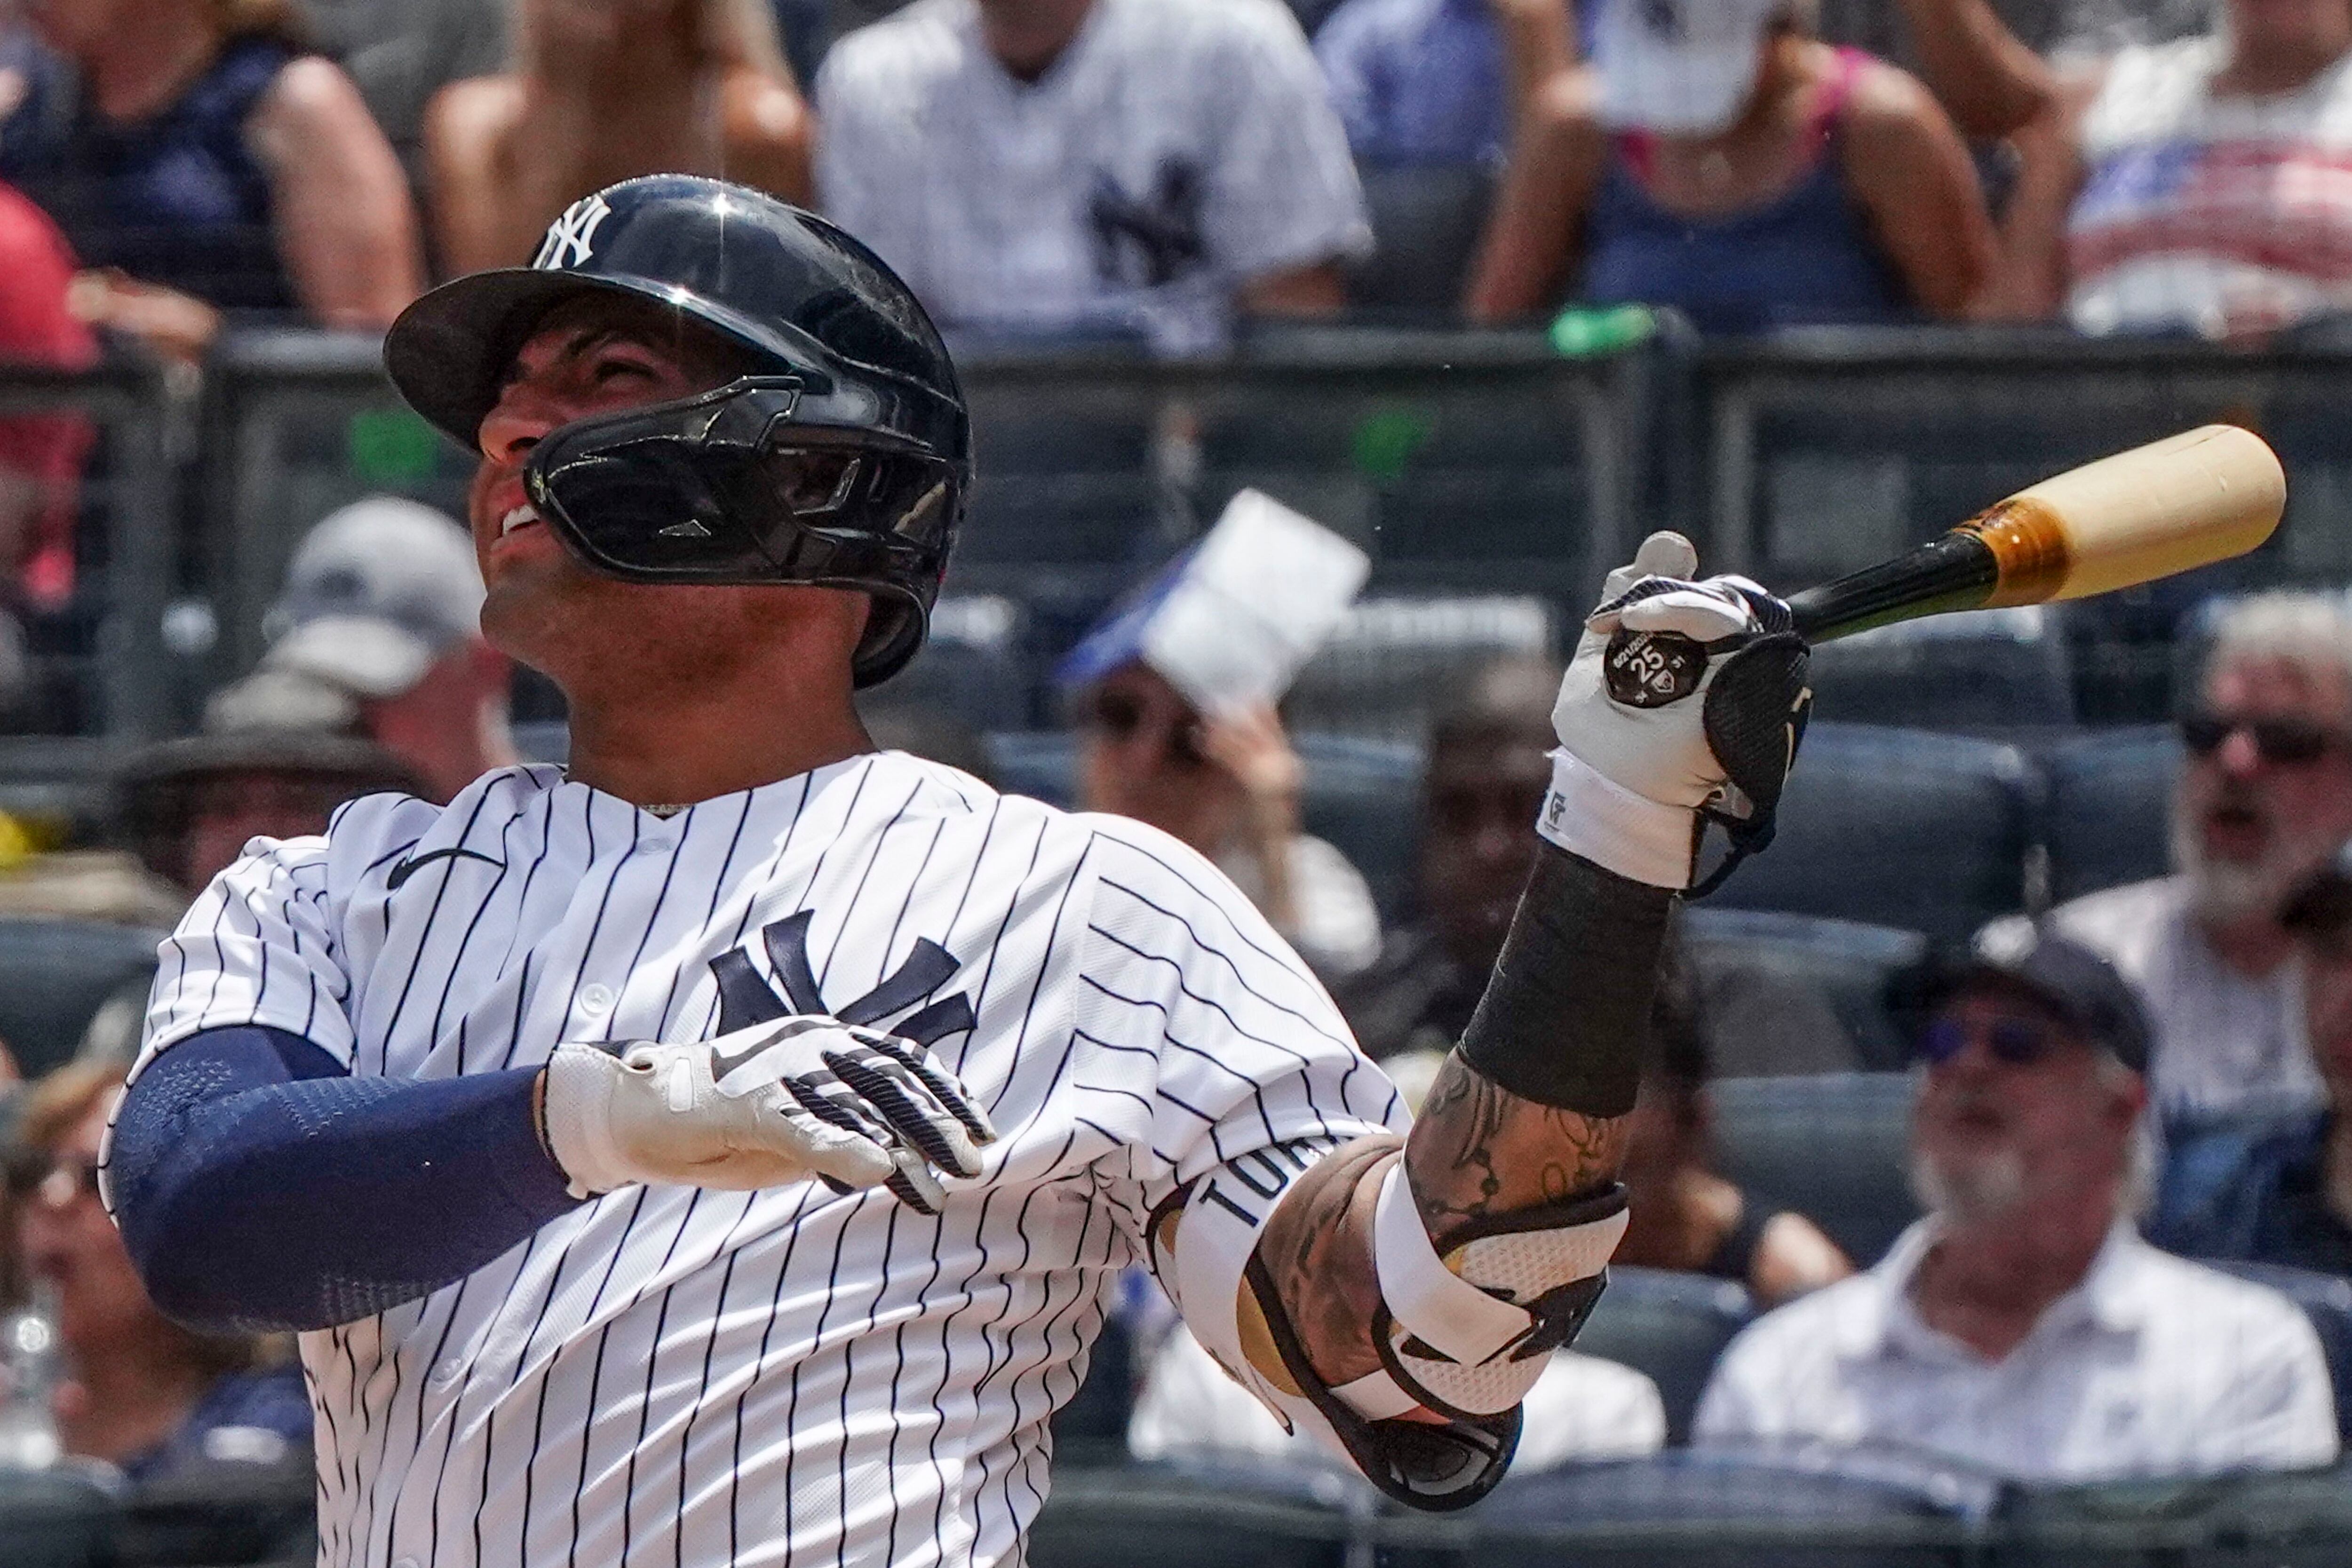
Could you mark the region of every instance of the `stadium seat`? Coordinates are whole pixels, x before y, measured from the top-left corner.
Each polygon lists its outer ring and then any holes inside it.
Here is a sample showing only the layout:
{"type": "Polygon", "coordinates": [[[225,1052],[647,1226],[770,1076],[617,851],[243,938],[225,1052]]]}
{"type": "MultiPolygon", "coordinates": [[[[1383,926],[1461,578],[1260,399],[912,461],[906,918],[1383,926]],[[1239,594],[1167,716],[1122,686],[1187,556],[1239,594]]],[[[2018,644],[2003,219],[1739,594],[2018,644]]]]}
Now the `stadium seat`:
{"type": "Polygon", "coordinates": [[[2022,752],[1985,740],[1826,721],[1811,726],[1780,808],[1778,837],[1769,850],[1739,868],[1706,906],[1776,910],[1922,931],[1937,940],[1960,941],[1989,919],[2025,908],[2027,860],[2035,840],[2038,781],[2022,752]]]}
{"type": "Polygon", "coordinates": [[[2295,1302],[2311,1322],[2326,1355],[2336,1400],[2339,1431],[2352,1443],[2352,1279],[2284,1266],[2245,1261],[2204,1260],[2208,1265],[2242,1279],[2274,1289],[2295,1302]]]}
{"type": "Polygon", "coordinates": [[[1059,1469],[1029,1539],[1027,1559],[1038,1568],[1192,1568],[1210,1563],[1223,1568],[1338,1568],[1348,1560],[1349,1513],[1367,1511],[1370,1486],[1333,1468],[1293,1467],[1261,1458],[1244,1462],[1202,1460],[1059,1469]]]}
{"type": "MultiPolygon", "coordinates": [[[[1305,829],[1339,847],[1367,878],[1385,918],[1395,919],[1410,898],[1421,758],[1417,748],[1342,736],[1303,734],[1292,737],[1307,773],[1301,809],[1305,829]]],[[[1038,731],[989,736],[1001,789],[1068,806],[1075,796],[1076,741],[1067,731],[1038,731]]]]}
{"type": "Polygon", "coordinates": [[[1360,173],[1375,246],[1371,256],[1349,267],[1348,293],[1351,309],[1383,314],[1406,312],[1452,318],[1458,310],[1469,265],[1482,231],[1494,190],[1494,173],[1480,163],[1361,166],[1360,173]]]}
{"type": "Polygon", "coordinates": [[[2044,827],[2052,901],[2063,902],[2099,889],[2166,875],[2169,869],[2168,826],[2171,795],[2182,757],[2177,730],[2166,724],[2094,731],[2052,745],[2042,753],[2047,784],[2044,827]]]}
{"type": "Polygon", "coordinates": [[[0,1468],[0,1559],[11,1568],[114,1568],[113,1534],[120,1515],[114,1501],[95,1480],[66,1468],[45,1470],[0,1468]]]}
{"type": "Polygon", "coordinates": [[[930,637],[906,669],[862,696],[859,706],[937,710],[979,731],[1020,730],[1034,721],[1034,680],[1024,652],[1024,616],[1021,605],[1002,595],[942,596],[933,612],[930,637]]]}
{"type": "Polygon", "coordinates": [[[1995,732],[2066,727],[2074,720],[2073,679],[2067,647],[2054,616],[2042,606],[2021,606],[1898,623],[1816,647],[1809,672],[1816,716],[1842,723],[1909,726],[1959,732],[1995,732]]]}
{"type": "Polygon", "coordinates": [[[166,932],[96,921],[0,919],[0,1036],[27,1078],[36,1077],[72,1057],[89,1022],[111,994],[153,974],[157,944],[166,932]]]}
{"type": "Polygon", "coordinates": [[[1768,1077],[1903,1068],[1910,1061],[1910,1043],[1885,1004],[1890,977],[1920,961],[1927,944],[1916,931],[1773,911],[1723,909],[1699,903],[1685,912],[1682,930],[1709,1027],[1713,1074],[1722,1078],[1768,1077]]]}
{"type": "Polygon", "coordinates": [[[1668,1443],[1678,1446],[1688,1442],[1692,1418],[1716,1360],[1726,1344],[1753,1316],[1753,1301],[1741,1285],[1705,1276],[1623,1266],[1610,1268],[1608,1286],[1574,1346],[1580,1352],[1633,1367],[1657,1384],[1666,1413],[1668,1443]]]}
{"type": "Polygon", "coordinates": [[[1908,1184],[1908,1123],[1915,1086],[1907,1073],[1850,1073],[1796,1078],[1717,1079],[1710,1088],[1717,1168],[1758,1199],[1797,1210],[1813,1219],[1860,1267],[1873,1265],[1919,1212],[1908,1184]]]}
{"type": "Polygon", "coordinates": [[[1465,1519],[1475,1534],[1454,1552],[1392,1553],[1391,1564],[1511,1564],[1516,1568],[1953,1568],[1969,1562],[1971,1531],[1946,1475],[1922,1468],[1917,1474],[1844,1474],[1825,1467],[1704,1451],[1671,1450],[1650,1458],[1567,1468],[1509,1481],[1465,1519]]]}
{"type": "Polygon", "coordinates": [[[1990,1568],[2342,1568],[2352,1548],[2352,1466],[2316,1471],[2124,1482],[2085,1487],[2011,1487],[1994,1515],[1990,1549],[1977,1560],[1990,1568]]]}
{"type": "Polygon", "coordinates": [[[1283,703],[1287,722],[1302,731],[1355,735],[1415,744],[1423,742],[1430,721],[1480,668],[1507,655],[1552,656],[1555,613],[1547,600],[1525,595],[1377,595],[1360,600],[1325,647],[1299,672],[1283,703]]]}

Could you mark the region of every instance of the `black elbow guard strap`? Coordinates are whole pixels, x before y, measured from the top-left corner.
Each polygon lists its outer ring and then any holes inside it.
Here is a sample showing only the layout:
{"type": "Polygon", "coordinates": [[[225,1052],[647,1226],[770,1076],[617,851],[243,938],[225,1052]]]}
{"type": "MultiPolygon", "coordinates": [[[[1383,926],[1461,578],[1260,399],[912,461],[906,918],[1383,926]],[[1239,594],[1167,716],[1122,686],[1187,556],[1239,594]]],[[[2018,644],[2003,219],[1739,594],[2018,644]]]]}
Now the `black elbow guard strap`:
{"type": "Polygon", "coordinates": [[[1661,957],[1677,893],[1619,876],[1546,842],[1539,842],[1536,861],[1485,994],[1460,1044],[1461,1054],[1482,1076],[1521,1099],[1598,1119],[1624,1117],[1634,1104],[1661,957]]]}

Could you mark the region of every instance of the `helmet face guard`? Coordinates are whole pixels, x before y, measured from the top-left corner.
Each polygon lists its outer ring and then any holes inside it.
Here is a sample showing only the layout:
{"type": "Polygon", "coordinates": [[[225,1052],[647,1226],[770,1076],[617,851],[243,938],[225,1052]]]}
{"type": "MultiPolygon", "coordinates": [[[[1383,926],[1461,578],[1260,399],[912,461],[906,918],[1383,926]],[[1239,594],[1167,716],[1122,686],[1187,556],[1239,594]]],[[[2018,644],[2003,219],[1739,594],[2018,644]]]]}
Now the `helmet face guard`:
{"type": "Polygon", "coordinates": [[[969,478],[965,465],[876,430],[869,411],[828,406],[845,398],[809,395],[807,381],[795,376],[752,376],[692,397],[585,418],[562,426],[539,440],[526,462],[524,479],[533,507],[572,552],[592,569],[632,582],[711,584],[811,584],[864,591],[876,604],[855,662],[858,685],[887,679],[919,645],[953,538],[969,478]]]}

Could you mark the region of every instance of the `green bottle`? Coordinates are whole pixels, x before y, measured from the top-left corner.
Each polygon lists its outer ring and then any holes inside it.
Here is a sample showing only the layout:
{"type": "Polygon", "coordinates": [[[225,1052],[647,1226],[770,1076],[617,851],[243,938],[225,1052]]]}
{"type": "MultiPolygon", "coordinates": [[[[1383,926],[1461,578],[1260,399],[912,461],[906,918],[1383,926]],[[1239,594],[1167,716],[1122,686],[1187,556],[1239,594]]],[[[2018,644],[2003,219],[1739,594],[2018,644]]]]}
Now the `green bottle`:
{"type": "Polygon", "coordinates": [[[1655,316],[1649,308],[1635,303],[1600,307],[1571,306],[1558,316],[1549,330],[1549,339],[1556,353],[1570,358],[1598,357],[1616,353],[1648,341],[1658,330],[1655,316]]]}

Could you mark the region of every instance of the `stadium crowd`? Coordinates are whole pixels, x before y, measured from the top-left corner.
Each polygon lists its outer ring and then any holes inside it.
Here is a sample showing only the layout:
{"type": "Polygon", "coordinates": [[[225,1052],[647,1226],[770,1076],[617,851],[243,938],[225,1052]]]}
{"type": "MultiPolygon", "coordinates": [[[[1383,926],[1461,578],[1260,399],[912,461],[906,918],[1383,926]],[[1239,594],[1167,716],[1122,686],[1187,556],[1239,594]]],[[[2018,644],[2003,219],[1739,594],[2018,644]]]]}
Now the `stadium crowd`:
{"type": "MultiPolygon", "coordinates": [[[[656,170],[723,174],[830,215],[903,273],[957,343],[1216,356],[1272,321],[1506,325],[1626,304],[1670,313],[1709,337],[1819,323],[2044,322],[2083,334],[2321,342],[2352,304],[2352,0],[22,0],[0,32],[0,360],[69,371],[133,353],[198,374],[224,337],[257,324],[378,331],[431,280],[594,239],[593,191],[656,170]]],[[[2352,1319],[2327,1289],[2352,1275],[2352,623],[2342,595],[2273,592],[2207,607],[2182,690],[2170,805],[2142,857],[2173,871],[2084,893],[1882,967],[1870,1005],[1900,1044],[1872,1060],[1811,978],[1727,974],[1719,941],[1694,923],[1658,1004],[1627,1173],[1634,1217],[1616,1260],[1629,1273],[1722,1281],[1750,1317],[1688,1398],[1601,1352],[1561,1354],[1529,1400],[1525,1470],[1661,1449],[1899,1451],[1998,1479],[2079,1482],[2329,1466],[2352,1403],[2352,1319]],[[1849,1229],[1726,1161],[1718,1079],[1907,1068],[1906,1168],[1917,1217],[1893,1238],[1849,1229]]],[[[1060,658],[1050,700],[1069,734],[1045,775],[936,703],[877,692],[869,726],[882,742],[1160,826],[1215,860],[1321,973],[1370,1053],[1412,1094],[1468,1020],[1510,919],[1547,775],[1559,639],[1455,664],[1420,702],[1410,871],[1392,890],[1308,821],[1318,755],[1283,701],[1306,642],[1236,695],[1149,635],[1150,610],[1212,558],[1188,552],[1060,658]]],[[[290,558],[257,666],[206,697],[198,732],[145,745],[115,766],[104,815],[53,844],[0,817],[0,919],[162,926],[252,837],[317,832],[341,800],[386,787],[446,800],[480,772],[550,750],[514,712],[517,673],[479,636],[480,582],[463,526],[416,501],[377,496],[322,515],[290,558]]],[[[284,1345],[193,1336],[148,1304],[95,1193],[97,1140],[138,1037],[136,973],[8,1100],[0,1458],[76,1462],[132,1488],[206,1466],[299,1467],[310,1415],[284,1345]]],[[[75,416],[0,415],[0,674],[18,730],[52,730],[25,653],[75,613],[79,476],[104,455],[75,416]]],[[[1140,1458],[1297,1447],[1129,1280],[1082,1414],[1140,1458]]]]}

